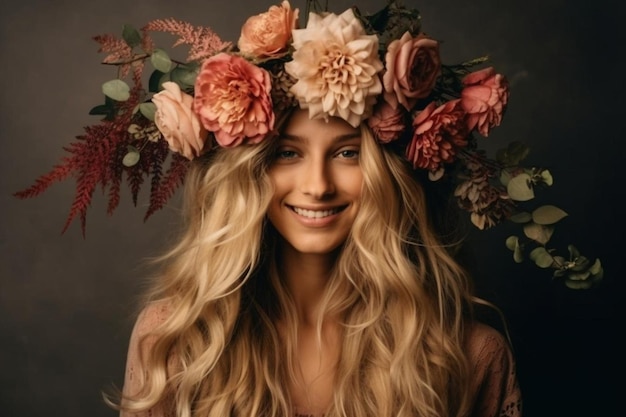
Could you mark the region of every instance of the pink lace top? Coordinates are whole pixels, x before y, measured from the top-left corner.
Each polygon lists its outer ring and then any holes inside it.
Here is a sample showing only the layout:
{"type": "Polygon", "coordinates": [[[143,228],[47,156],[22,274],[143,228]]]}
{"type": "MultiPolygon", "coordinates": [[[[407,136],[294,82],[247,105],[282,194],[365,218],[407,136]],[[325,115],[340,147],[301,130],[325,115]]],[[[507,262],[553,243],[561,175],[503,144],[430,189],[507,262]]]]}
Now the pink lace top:
{"type": "MultiPolygon", "coordinates": [[[[506,340],[499,332],[492,328],[483,324],[475,324],[468,336],[466,349],[473,363],[472,386],[471,385],[474,407],[470,417],[521,417],[522,413],[521,394],[516,375],[514,358],[506,340]]],[[[139,341],[142,336],[148,333],[164,320],[167,314],[166,306],[154,306],[146,308],[139,316],[132,332],[129,345],[124,386],[123,390],[125,394],[136,393],[140,389],[137,374],[140,370],[139,351],[139,341]]],[[[121,413],[119,417],[174,417],[163,411],[165,407],[156,407],[148,411],[137,414],[121,413]]],[[[323,413],[297,408],[294,412],[294,417],[323,417],[323,413]]],[[[149,341],[141,346],[144,352],[149,349],[149,341]]]]}

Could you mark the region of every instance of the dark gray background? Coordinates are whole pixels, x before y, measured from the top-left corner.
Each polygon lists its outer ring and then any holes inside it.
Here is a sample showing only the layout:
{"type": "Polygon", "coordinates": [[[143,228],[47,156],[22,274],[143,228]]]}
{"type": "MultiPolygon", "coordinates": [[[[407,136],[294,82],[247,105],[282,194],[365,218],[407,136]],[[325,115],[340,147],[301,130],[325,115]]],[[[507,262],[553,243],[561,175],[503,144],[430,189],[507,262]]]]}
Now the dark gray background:
{"type": "MultiPolygon", "coordinates": [[[[142,264],[166,244],[177,221],[177,201],[144,224],[145,201],[133,209],[127,192],[114,217],[106,217],[104,199],[97,195],[88,217],[87,238],[83,240],[77,223],[60,235],[74,193],[71,181],[54,186],[37,199],[20,201],[11,196],[54,166],[64,154],[61,148],[96,120],[86,112],[101,101],[100,84],[116,75],[113,68],[102,66],[92,34],[119,33],[124,22],[140,26],[152,18],[174,17],[213,27],[224,39],[235,40],[245,17],[267,10],[269,1],[158,0],[58,1],[2,1],[0,55],[1,62],[0,163],[1,210],[0,247],[0,411],[1,416],[114,416],[101,400],[99,391],[122,381],[127,343],[146,269],[142,264]]],[[[623,353],[615,335],[623,331],[623,279],[620,266],[623,228],[615,200],[623,197],[624,117],[624,70],[617,52],[623,50],[624,11],[620,1],[411,0],[405,2],[423,11],[424,29],[443,41],[442,52],[448,64],[488,53],[494,65],[512,81],[512,94],[505,123],[483,142],[493,150],[513,139],[531,144],[533,162],[547,162],[557,181],[543,201],[556,203],[571,214],[558,230],[587,254],[601,256],[608,273],[602,287],[586,292],[568,290],[535,267],[515,267],[502,243],[508,232],[505,227],[473,236],[481,294],[500,305],[508,317],[525,398],[525,416],[612,416],[618,409],[618,387],[623,387],[623,353]]],[[[364,1],[358,4],[363,11],[377,11],[383,1],[364,1]]],[[[335,1],[332,10],[343,11],[351,1],[335,1]]],[[[293,1],[294,6],[304,8],[304,1],[293,1]]]]}

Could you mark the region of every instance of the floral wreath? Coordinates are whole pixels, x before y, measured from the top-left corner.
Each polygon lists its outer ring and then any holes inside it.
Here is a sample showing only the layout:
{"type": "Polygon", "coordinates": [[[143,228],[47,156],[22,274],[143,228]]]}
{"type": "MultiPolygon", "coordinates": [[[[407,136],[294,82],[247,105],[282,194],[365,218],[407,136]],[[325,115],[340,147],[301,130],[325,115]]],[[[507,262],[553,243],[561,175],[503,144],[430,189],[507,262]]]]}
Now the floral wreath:
{"type": "Polygon", "coordinates": [[[14,194],[21,199],[35,197],[57,182],[72,176],[76,179],[76,194],[62,232],[78,217],[85,236],[86,216],[94,191],[100,185],[108,195],[108,214],[112,214],[120,202],[121,183],[127,182],[135,205],[146,180],[150,183],[149,204],[144,221],[164,206],[183,182],[189,161],[215,148],[257,144],[275,133],[278,114],[295,106],[308,110],[310,118],[340,117],[355,127],[365,120],[380,143],[398,146],[415,169],[426,170],[431,181],[442,181],[443,176],[453,181],[459,206],[470,213],[471,223],[483,230],[509,220],[521,225],[523,236],[510,236],[506,241],[516,263],[522,262],[526,254],[539,267],[553,269],[553,277],[562,277],[569,288],[589,288],[601,280],[604,271],[598,258],[593,262],[569,244],[567,257],[547,246],[556,224],[568,214],[554,205],[544,205],[527,211],[519,206],[535,197],[534,190],[552,185],[553,179],[548,169],[520,166],[530,149],[516,141],[489,159],[477,144],[502,122],[509,98],[509,87],[506,77],[487,66],[471,71],[489,60],[484,56],[454,65],[441,63],[438,41],[422,30],[420,13],[393,0],[375,14],[363,14],[355,7],[336,15],[312,0],[306,1],[306,24],[299,26],[299,12],[286,0],[245,21],[237,45],[221,40],[212,29],[171,18],[153,20],[139,30],[125,24],[121,38],[107,34],[93,37],[106,55],[101,63],[117,67],[117,77],[101,86],[106,100],[89,112],[102,117],[99,123],[90,126],[65,149],[69,154],[49,172],[39,177],[32,186],[14,194]],[[172,47],[188,45],[186,60],[174,60],[167,51],[155,45],[151,32],[165,32],[177,37],[172,47]],[[143,71],[151,67],[152,71],[146,84],[143,71]]]}

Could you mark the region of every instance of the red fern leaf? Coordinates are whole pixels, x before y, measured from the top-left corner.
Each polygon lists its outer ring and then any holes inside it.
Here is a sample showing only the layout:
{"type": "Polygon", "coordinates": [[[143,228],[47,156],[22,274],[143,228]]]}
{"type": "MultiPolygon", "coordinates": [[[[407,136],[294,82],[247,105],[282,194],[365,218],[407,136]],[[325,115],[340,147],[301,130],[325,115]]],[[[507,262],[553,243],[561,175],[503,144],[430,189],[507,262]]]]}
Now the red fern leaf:
{"type": "Polygon", "coordinates": [[[104,52],[109,54],[104,58],[103,62],[108,63],[112,63],[121,60],[132,58],[132,50],[123,39],[119,39],[112,35],[108,34],[98,35],[92,38],[101,45],[97,52],[104,52]]]}
{"type": "Polygon", "coordinates": [[[187,22],[170,18],[168,19],[157,19],[150,22],[144,27],[144,30],[166,32],[179,37],[172,46],[175,47],[182,44],[190,45],[190,49],[187,60],[200,60],[230,47],[233,43],[222,41],[220,37],[210,28],[201,26],[194,26],[187,22]]]}
{"type": "Polygon", "coordinates": [[[63,158],[63,162],[53,167],[52,170],[36,179],[34,184],[27,188],[17,192],[13,193],[14,196],[21,199],[31,198],[39,195],[48,189],[53,184],[67,179],[71,174],[74,168],[70,158],[63,158]]]}
{"type": "Polygon", "coordinates": [[[171,199],[177,189],[182,185],[189,166],[189,160],[177,153],[172,155],[170,165],[166,174],[158,188],[152,195],[149,207],[144,217],[144,221],[145,221],[158,210],[162,209],[167,202],[171,199]]]}

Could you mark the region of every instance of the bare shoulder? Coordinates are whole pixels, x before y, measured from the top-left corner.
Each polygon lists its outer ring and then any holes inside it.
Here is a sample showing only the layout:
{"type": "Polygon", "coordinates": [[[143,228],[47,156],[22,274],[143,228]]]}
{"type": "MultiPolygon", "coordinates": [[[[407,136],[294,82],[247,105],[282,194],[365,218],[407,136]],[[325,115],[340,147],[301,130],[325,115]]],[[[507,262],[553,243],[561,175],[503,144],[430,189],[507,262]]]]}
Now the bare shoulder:
{"type": "Polygon", "coordinates": [[[139,336],[143,336],[151,333],[164,323],[171,313],[171,304],[165,301],[155,301],[146,305],[139,313],[136,320],[133,331],[133,335],[139,336]]]}

